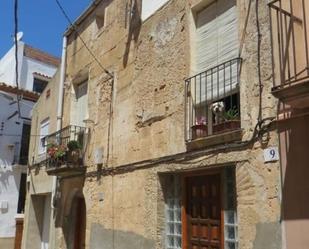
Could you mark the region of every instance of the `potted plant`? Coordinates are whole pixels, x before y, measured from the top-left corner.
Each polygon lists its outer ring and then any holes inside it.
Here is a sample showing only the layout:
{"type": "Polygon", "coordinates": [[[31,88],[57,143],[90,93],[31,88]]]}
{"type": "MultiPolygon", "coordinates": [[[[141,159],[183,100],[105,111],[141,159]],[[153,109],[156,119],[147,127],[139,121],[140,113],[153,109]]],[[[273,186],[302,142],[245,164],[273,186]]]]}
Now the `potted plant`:
{"type": "Polygon", "coordinates": [[[239,110],[234,106],[228,110],[223,114],[224,122],[214,125],[214,133],[220,133],[226,131],[239,129],[240,127],[240,119],[239,110]]]}
{"type": "Polygon", "coordinates": [[[198,118],[196,118],[195,126],[194,124],[191,128],[192,132],[192,138],[193,140],[199,138],[207,136],[207,124],[206,117],[202,116],[198,118]]]}
{"type": "Polygon", "coordinates": [[[66,146],[62,145],[58,145],[53,143],[47,145],[47,153],[52,161],[55,163],[61,163],[66,154],[67,149],[66,146]]]}
{"type": "Polygon", "coordinates": [[[80,157],[81,153],[82,146],[81,145],[78,141],[74,140],[73,140],[67,143],[68,150],[68,160],[74,163],[77,163],[80,157]]]}

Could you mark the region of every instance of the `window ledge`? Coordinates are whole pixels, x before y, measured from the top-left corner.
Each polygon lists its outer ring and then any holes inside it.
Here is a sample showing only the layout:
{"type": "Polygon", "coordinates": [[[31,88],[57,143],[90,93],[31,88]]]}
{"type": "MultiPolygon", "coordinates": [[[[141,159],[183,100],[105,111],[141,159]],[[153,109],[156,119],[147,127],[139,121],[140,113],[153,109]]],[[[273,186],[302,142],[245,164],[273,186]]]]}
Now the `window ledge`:
{"type": "Polygon", "coordinates": [[[188,142],[186,143],[187,151],[197,150],[200,149],[217,145],[222,144],[230,143],[236,141],[241,141],[242,137],[243,131],[242,129],[238,129],[236,130],[230,131],[223,133],[215,135],[205,137],[196,139],[188,142]]]}

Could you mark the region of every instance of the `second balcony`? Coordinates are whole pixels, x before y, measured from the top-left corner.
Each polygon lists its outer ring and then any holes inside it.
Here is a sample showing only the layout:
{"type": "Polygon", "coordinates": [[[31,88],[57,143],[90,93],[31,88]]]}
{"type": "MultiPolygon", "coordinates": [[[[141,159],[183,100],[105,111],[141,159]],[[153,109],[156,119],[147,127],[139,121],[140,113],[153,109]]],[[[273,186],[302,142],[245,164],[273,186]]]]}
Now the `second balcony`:
{"type": "Polygon", "coordinates": [[[49,175],[62,176],[70,176],[75,175],[84,174],[86,169],[84,163],[84,155],[86,148],[86,142],[89,134],[89,130],[85,127],[73,126],[68,126],[44,138],[45,139],[44,144],[47,146],[46,151],[47,155],[46,156],[46,170],[49,175]]]}

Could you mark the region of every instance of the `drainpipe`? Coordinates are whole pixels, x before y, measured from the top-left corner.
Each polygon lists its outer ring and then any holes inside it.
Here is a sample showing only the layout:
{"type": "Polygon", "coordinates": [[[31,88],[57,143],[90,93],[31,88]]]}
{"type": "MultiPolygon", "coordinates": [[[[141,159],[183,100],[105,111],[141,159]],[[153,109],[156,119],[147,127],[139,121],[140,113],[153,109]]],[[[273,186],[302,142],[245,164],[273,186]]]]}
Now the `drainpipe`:
{"type": "MultiPolygon", "coordinates": [[[[67,39],[66,35],[63,38],[62,56],[61,60],[60,77],[60,81],[58,97],[57,110],[57,124],[56,129],[57,131],[61,130],[62,126],[63,103],[64,84],[65,80],[66,62],[67,39]]],[[[55,176],[54,175],[53,179],[51,204],[52,208],[55,208],[54,204],[54,200],[56,192],[57,184],[57,177],[55,176]]]]}

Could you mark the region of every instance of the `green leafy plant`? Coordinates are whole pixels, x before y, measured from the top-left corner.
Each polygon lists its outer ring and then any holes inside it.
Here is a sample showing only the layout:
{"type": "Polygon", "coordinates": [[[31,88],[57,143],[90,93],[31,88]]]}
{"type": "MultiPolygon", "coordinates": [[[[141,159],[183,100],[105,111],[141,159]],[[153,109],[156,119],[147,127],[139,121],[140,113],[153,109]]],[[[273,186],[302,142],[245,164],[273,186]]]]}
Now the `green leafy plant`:
{"type": "Polygon", "coordinates": [[[77,141],[73,140],[69,142],[68,142],[67,146],[69,151],[72,151],[77,150],[82,148],[81,144],[77,141]]]}
{"type": "Polygon", "coordinates": [[[225,112],[224,115],[225,120],[238,120],[239,118],[239,113],[238,109],[234,106],[234,107],[225,112]]]}

